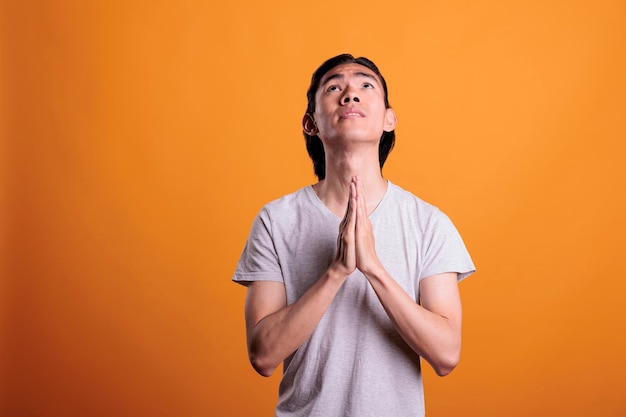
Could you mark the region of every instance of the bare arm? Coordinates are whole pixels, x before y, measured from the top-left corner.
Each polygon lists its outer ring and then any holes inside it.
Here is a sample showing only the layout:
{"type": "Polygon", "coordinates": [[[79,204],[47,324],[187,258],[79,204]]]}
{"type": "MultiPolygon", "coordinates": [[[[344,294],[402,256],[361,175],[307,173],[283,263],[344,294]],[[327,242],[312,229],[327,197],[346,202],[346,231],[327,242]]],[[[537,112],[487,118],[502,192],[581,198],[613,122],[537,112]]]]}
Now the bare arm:
{"type": "Polygon", "coordinates": [[[457,365],[460,357],[462,311],[456,273],[445,273],[425,278],[420,282],[421,306],[408,295],[404,290],[386,271],[376,255],[373,231],[367,213],[361,180],[355,177],[357,222],[355,232],[357,268],[363,272],[372,286],[385,310],[399,333],[414,351],[428,361],[438,375],[443,376],[451,372],[457,365]]]}
{"type": "Polygon", "coordinates": [[[249,356],[251,364],[258,373],[264,376],[270,376],[282,361],[299,348],[304,341],[309,337],[332,302],[337,292],[346,279],[356,268],[354,245],[355,212],[352,208],[355,200],[353,196],[355,191],[353,185],[345,217],[340,226],[338,240],[338,248],[334,261],[325,273],[293,304],[287,305],[284,283],[278,282],[260,281],[251,283],[247,293],[245,313],[249,356]]]}
{"type": "Polygon", "coordinates": [[[383,268],[378,272],[365,274],[394,325],[403,338],[415,352],[428,361],[438,375],[443,376],[449,374],[456,366],[460,358],[461,342],[461,306],[456,273],[445,273],[423,279],[420,285],[422,307],[415,302],[383,268]]]}
{"type": "Polygon", "coordinates": [[[286,305],[286,297],[284,284],[279,282],[254,282],[249,286],[246,301],[246,308],[245,312],[248,344],[248,351],[251,364],[257,372],[264,376],[270,376],[282,361],[291,354],[308,338],[331,303],[335,295],[345,280],[341,275],[330,270],[320,277],[315,283],[301,298],[291,305],[286,305]]]}

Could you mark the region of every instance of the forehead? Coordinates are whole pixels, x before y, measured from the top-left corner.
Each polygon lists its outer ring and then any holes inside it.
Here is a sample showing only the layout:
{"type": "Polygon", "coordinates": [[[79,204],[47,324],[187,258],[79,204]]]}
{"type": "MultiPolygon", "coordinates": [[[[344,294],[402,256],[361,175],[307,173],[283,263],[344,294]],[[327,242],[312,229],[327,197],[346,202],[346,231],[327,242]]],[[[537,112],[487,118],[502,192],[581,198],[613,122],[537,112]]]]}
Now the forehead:
{"type": "Polygon", "coordinates": [[[320,85],[324,85],[328,81],[332,79],[354,77],[363,77],[372,78],[373,81],[380,82],[379,78],[376,73],[367,67],[360,64],[354,63],[349,63],[345,64],[342,64],[335,67],[330,70],[323,76],[321,80],[320,85]]]}

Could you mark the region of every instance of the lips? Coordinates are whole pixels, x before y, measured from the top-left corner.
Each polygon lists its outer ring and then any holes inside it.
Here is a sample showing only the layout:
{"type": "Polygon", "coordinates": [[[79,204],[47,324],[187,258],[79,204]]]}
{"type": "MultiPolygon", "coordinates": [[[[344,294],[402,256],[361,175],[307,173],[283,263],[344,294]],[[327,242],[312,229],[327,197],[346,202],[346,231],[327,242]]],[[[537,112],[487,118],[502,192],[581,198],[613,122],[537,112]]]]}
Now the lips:
{"type": "Polygon", "coordinates": [[[347,109],[340,114],[340,118],[343,119],[357,118],[361,117],[365,117],[365,114],[359,110],[355,109],[347,109]]]}

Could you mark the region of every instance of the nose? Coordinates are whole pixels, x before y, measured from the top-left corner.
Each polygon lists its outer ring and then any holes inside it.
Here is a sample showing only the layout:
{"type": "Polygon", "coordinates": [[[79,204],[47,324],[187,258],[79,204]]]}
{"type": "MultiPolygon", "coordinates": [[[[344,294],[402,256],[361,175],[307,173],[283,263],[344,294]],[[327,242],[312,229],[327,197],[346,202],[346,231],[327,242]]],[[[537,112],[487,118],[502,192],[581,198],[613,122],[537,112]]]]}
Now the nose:
{"type": "Polygon", "coordinates": [[[356,94],[353,89],[348,89],[342,99],[342,104],[348,104],[351,100],[355,102],[360,102],[360,100],[356,94]]]}

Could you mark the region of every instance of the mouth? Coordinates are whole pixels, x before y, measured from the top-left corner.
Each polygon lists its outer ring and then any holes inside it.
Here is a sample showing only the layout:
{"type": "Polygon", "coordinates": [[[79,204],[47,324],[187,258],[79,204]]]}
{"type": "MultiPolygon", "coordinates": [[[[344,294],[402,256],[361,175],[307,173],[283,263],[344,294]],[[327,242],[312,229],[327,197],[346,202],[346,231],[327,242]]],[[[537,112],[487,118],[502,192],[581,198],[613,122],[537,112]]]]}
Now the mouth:
{"type": "Polygon", "coordinates": [[[365,117],[364,113],[356,109],[348,109],[346,110],[340,114],[340,118],[343,119],[347,119],[365,117]]]}

